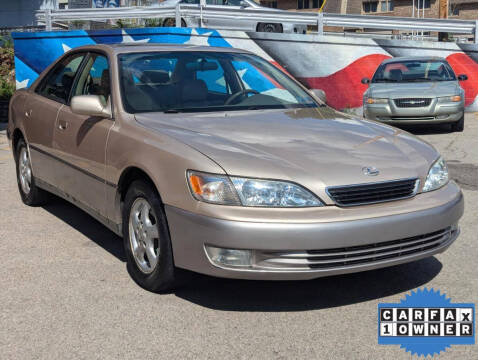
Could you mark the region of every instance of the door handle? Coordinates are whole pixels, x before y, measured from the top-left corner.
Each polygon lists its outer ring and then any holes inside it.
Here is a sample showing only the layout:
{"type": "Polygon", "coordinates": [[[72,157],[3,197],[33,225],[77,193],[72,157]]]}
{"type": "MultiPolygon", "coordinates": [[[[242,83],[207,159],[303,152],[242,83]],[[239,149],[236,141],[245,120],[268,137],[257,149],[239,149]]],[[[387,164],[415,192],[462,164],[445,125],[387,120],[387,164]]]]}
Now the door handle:
{"type": "Polygon", "coordinates": [[[68,122],[63,120],[60,120],[59,123],[58,128],[61,130],[66,130],[68,127],[68,122]]]}

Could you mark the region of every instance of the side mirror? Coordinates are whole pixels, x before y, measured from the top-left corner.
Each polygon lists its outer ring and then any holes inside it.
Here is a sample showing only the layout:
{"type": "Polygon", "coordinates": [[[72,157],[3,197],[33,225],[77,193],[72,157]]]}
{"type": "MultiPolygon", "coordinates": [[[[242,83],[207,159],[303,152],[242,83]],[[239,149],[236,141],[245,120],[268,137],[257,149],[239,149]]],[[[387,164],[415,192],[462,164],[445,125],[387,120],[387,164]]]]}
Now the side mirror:
{"type": "Polygon", "coordinates": [[[246,8],[250,6],[249,3],[248,3],[245,1],[240,1],[240,7],[246,8]]]}
{"type": "Polygon", "coordinates": [[[362,78],[361,81],[362,84],[369,84],[371,82],[369,78],[362,78]]]}
{"type": "Polygon", "coordinates": [[[460,74],[462,75],[458,75],[458,79],[459,81],[463,81],[468,80],[468,76],[465,74],[460,74]]]}
{"type": "Polygon", "coordinates": [[[310,89],[309,92],[313,98],[314,98],[320,102],[321,102],[324,104],[326,104],[326,95],[324,91],[320,89],[310,89]]]}
{"type": "Polygon", "coordinates": [[[71,108],[72,112],[76,114],[89,116],[93,117],[112,118],[111,107],[110,99],[109,97],[106,106],[98,95],[81,95],[79,96],[74,96],[71,100],[71,108]]]}

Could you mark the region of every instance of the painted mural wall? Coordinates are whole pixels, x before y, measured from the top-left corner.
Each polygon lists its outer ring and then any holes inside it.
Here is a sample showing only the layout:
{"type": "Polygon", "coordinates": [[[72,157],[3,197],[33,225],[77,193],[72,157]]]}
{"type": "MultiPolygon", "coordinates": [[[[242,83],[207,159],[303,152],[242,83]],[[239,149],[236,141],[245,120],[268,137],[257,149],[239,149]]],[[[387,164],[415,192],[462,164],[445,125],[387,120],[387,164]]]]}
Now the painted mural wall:
{"type": "Polygon", "coordinates": [[[14,33],[15,59],[17,88],[28,87],[48,65],[68,50],[80,46],[101,43],[166,43],[189,44],[209,46],[232,47],[248,50],[283,68],[309,88],[325,90],[328,104],[340,110],[347,109],[360,113],[362,104],[362,95],[368,86],[361,83],[363,77],[371,77],[380,63],[385,59],[400,56],[440,56],[446,58],[456,73],[468,75],[468,80],[460,83],[465,91],[465,103],[467,111],[478,111],[478,45],[361,38],[288,34],[251,33],[205,29],[177,28],[143,28],[130,29],[28,33],[14,33]]]}

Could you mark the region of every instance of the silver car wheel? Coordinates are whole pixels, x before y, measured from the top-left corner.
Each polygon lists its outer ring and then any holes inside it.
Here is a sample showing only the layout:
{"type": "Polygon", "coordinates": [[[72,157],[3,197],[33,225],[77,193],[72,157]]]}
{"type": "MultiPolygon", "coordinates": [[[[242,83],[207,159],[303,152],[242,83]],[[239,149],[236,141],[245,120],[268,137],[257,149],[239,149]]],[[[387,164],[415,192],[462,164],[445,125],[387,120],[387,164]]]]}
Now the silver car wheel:
{"type": "Polygon", "coordinates": [[[276,25],[274,24],[269,24],[269,23],[264,25],[264,32],[277,32],[276,27],[276,25]]]}
{"type": "Polygon", "coordinates": [[[28,151],[26,147],[22,147],[19,156],[19,175],[21,188],[25,195],[27,195],[30,193],[32,177],[32,173],[30,160],[28,151]]]}
{"type": "Polygon", "coordinates": [[[134,202],[131,207],[129,218],[129,237],[132,254],[138,267],[143,273],[148,274],[152,272],[156,267],[158,263],[160,253],[159,236],[157,221],[153,212],[151,206],[147,200],[143,198],[137,198],[134,202]]]}

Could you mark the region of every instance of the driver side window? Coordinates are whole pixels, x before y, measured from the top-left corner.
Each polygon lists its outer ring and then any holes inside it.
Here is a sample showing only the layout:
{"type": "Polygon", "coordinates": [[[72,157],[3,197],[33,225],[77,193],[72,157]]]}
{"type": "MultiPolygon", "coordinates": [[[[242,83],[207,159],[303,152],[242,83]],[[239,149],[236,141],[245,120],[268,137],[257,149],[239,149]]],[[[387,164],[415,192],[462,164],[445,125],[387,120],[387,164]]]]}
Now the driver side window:
{"type": "Polygon", "coordinates": [[[78,54],[74,54],[64,59],[53,68],[46,76],[40,85],[36,90],[37,93],[58,102],[65,104],[68,102],[69,95],[77,72],[85,56],[84,52],[78,54]]]}
{"type": "Polygon", "coordinates": [[[73,92],[73,96],[80,95],[98,95],[105,106],[110,95],[110,79],[108,59],[104,55],[93,53],[91,53],[87,60],[83,71],[79,77],[76,87],[73,92]]]}

